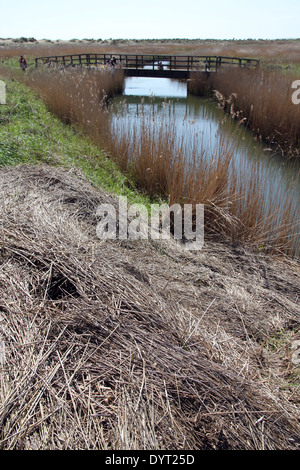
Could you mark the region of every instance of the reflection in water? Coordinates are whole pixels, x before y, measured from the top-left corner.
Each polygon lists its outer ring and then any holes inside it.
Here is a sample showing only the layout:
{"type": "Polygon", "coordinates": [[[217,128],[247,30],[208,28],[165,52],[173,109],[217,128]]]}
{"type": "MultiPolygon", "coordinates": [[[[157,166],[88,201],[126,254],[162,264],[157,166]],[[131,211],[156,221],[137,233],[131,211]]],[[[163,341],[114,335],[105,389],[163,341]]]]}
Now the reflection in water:
{"type": "Polygon", "coordinates": [[[218,136],[222,135],[227,138],[234,147],[234,157],[232,161],[233,168],[239,170],[241,186],[245,188],[245,195],[251,186],[249,179],[250,170],[256,167],[260,182],[260,189],[264,194],[265,208],[275,201],[278,210],[284,212],[285,196],[294,190],[293,209],[296,214],[296,220],[300,221],[300,182],[299,175],[300,167],[299,162],[288,161],[264,144],[255,139],[252,133],[234,121],[221,110],[214,101],[187,95],[187,83],[176,80],[156,78],[126,78],[126,85],[124,95],[114,99],[115,114],[113,120],[118,120],[118,125],[130,127],[134,126],[135,132],[137,132],[142,122],[141,116],[149,115],[153,121],[168,119],[176,124],[176,136],[187,148],[194,146],[207,150],[207,158],[212,158],[217,151],[216,147],[219,141],[218,136]]]}
{"type": "Polygon", "coordinates": [[[127,96],[152,96],[164,98],[167,97],[173,97],[187,98],[187,83],[177,80],[143,77],[127,77],[126,80],[124,95],[127,96]]]}

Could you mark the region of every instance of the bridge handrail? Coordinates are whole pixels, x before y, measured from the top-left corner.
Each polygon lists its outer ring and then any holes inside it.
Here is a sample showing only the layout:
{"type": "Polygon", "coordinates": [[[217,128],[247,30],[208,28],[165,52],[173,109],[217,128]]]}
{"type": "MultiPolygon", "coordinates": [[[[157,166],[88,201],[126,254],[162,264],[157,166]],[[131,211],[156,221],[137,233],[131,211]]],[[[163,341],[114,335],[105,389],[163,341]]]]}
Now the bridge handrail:
{"type": "Polygon", "coordinates": [[[81,53],[77,54],[71,54],[48,56],[44,56],[35,58],[35,64],[37,68],[40,63],[51,65],[52,64],[59,64],[65,66],[74,66],[79,65],[83,66],[104,65],[114,56],[120,66],[125,69],[130,68],[139,69],[151,64],[154,70],[158,62],[168,62],[167,66],[168,70],[186,70],[188,71],[197,69],[202,64],[209,70],[213,69],[217,70],[228,64],[233,66],[246,67],[257,67],[259,64],[259,59],[250,58],[210,55],[201,55],[197,56],[183,55],[142,54],[127,54],[107,53],[103,54],[93,53],[81,53]]]}

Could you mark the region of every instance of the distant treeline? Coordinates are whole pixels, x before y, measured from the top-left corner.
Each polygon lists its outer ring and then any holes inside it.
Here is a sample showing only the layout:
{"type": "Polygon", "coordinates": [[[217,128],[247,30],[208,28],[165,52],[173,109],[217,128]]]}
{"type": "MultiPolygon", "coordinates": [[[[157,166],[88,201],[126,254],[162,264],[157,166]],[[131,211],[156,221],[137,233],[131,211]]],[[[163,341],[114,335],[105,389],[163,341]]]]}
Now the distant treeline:
{"type": "MultiPolygon", "coordinates": [[[[228,43],[232,42],[239,43],[256,43],[260,42],[267,43],[272,43],[300,41],[300,38],[287,39],[283,38],[277,39],[264,39],[260,38],[256,39],[254,38],[240,39],[236,38],[226,39],[204,38],[195,38],[191,39],[187,38],[145,38],[141,39],[131,38],[111,38],[107,39],[95,38],[85,38],[81,39],[77,38],[72,38],[64,41],[69,42],[92,42],[115,43],[124,43],[128,42],[145,43],[154,43],[158,42],[163,43],[200,43],[228,43]]],[[[0,38],[0,40],[10,40],[17,43],[32,42],[36,42],[40,41],[33,37],[21,37],[19,38],[0,38]]],[[[53,40],[45,38],[40,40],[54,43],[62,41],[61,39],[53,40]]]]}

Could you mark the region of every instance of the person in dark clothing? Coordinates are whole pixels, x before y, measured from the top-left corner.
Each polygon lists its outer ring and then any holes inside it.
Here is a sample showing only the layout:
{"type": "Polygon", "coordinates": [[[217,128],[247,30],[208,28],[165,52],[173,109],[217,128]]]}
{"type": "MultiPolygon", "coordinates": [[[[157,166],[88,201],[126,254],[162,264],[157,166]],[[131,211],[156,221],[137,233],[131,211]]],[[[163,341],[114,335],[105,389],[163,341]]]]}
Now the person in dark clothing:
{"type": "Polygon", "coordinates": [[[23,72],[24,71],[25,71],[27,67],[27,63],[25,58],[21,55],[20,59],[19,60],[20,66],[23,72]]]}

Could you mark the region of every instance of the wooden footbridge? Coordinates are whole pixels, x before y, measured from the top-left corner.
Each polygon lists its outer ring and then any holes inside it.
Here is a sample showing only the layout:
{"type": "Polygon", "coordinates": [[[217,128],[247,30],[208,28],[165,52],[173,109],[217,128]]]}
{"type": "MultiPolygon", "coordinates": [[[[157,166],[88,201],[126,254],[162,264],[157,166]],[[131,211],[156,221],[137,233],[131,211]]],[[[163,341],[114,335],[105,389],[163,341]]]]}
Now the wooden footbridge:
{"type": "Polygon", "coordinates": [[[125,76],[152,77],[159,77],[183,79],[189,79],[191,72],[198,71],[207,73],[214,72],[230,67],[256,67],[260,64],[258,59],[241,58],[221,56],[210,56],[206,55],[198,56],[170,55],[153,55],[113,54],[96,54],[77,54],[42,57],[35,58],[36,67],[42,65],[68,67],[74,67],[76,66],[109,69],[121,68],[124,72],[125,76]]]}

